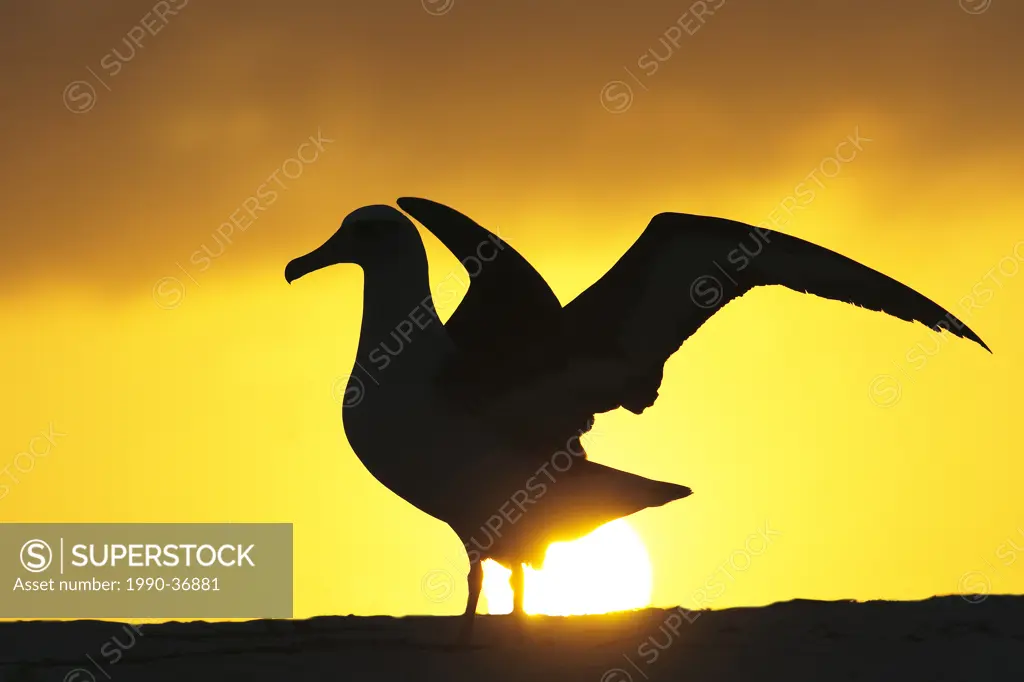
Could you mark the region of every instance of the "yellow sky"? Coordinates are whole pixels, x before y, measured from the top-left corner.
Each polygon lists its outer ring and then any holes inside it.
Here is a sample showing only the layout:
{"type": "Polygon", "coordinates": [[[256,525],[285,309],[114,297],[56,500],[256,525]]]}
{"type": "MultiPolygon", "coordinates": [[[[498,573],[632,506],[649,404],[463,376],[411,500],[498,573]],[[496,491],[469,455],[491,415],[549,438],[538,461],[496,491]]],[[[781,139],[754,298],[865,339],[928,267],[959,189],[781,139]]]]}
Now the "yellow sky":
{"type": "MultiPolygon", "coordinates": [[[[463,558],[455,535],[382,489],[348,450],[331,387],[355,358],[362,284],[356,268],[335,267],[290,288],[283,279],[284,263],[319,243],[357,206],[416,194],[449,203],[495,229],[536,265],[566,302],[606,270],[659,211],[682,211],[764,222],[847,254],[920,290],[965,319],[995,352],[862,310],[783,291],[756,291],[716,316],[669,362],[659,402],[643,415],[604,414],[589,452],[596,461],[694,488],[694,497],[630,518],[652,556],[655,604],[722,607],[792,598],[917,598],[956,591],[964,573],[980,570],[995,592],[1024,592],[1024,569],[999,548],[1024,545],[1016,389],[1024,381],[1021,171],[1020,25],[1024,7],[997,0],[977,15],[949,2],[725,3],[695,27],[685,3],[583,4],[527,2],[485,8],[458,0],[445,15],[433,16],[414,0],[340,6],[329,3],[186,3],[111,76],[111,50],[148,14],[150,3],[117,2],[104,9],[53,1],[2,9],[0,48],[16,69],[5,71],[0,174],[6,190],[0,223],[0,347],[6,388],[0,469],[50,425],[65,436],[0,498],[0,521],[279,521],[295,523],[295,613],[459,613],[465,587],[439,603],[424,596],[421,577],[463,558]],[[245,202],[282,171],[287,177],[246,221],[245,202]],[[783,220],[778,209],[804,185],[815,197],[783,220]],[[736,553],[768,528],[772,543],[748,562],[736,553]],[[867,140],[836,165],[837,145],[858,133],[867,140]],[[92,108],[75,113],[88,89],[65,90],[80,79],[96,90],[92,108]],[[666,59],[650,74],[638,64],[650,48],[666,59]]],[[[458,265],[427,236],[435,285],[458,265]]]]}

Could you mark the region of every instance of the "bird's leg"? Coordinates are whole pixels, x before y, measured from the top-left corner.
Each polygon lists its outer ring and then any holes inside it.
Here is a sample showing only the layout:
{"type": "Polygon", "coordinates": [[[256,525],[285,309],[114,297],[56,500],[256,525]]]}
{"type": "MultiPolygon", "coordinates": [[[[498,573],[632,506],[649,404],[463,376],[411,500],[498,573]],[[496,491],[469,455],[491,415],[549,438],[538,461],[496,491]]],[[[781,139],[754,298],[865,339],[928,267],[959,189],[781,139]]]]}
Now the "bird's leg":
{"type": "Polygon", "coordinates": [[[525,580],[525,571],[522,562],[517,561],[512,564],[512,573],[510,581],[513,592],[513,608],[512,612],[513,628],[513,636],[518,640],[522,641],[525,636],[525,624],[526,616],[524,608],[525,580]]]}
{"type": "Polygon", "coordinates": [[[476,611],[483,582],[483,571],[481,563],[477,561],[470,561],[470,568],[468,574],[468,596],[466,609],[462,617],[459,639],[459,644],[467,645],[471,642],[476,611]]]}
{"type": "Polygon", "coordinates": [[[512,566],[511,585],[513,592],[513,614],[518,618],[524,617],[525,613],[523,606],[524,602],[525,582],[525,572],[522,562],[515,561],[512,566]]]}

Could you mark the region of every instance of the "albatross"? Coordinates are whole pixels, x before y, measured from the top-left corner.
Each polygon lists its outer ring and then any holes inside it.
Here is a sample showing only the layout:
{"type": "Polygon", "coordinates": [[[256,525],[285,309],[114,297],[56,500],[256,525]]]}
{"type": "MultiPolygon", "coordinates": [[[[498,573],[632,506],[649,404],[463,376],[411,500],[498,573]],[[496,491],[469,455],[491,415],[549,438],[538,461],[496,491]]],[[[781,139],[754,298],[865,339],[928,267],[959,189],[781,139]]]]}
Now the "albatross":
{"type": "Polygon", "coordinates": [[[449,525],[463,543],[469,560],[468,595],[458,640],[469,643],[483,578],[482,561],[489,558],[512,568],[513,614],[523,615],[524,565],[539,564],[549,544],[579,538],[608,522],[691,495],[689,488],[611,468],[588,459],[582,441],[598,414],[621,408],[639,414],[656,402],[667,360],[717,311],[755,287],[775,285],[885,313],[988,346],[967,325],[933,301],[896,280],[824,247],[778,232],[722,218],[676,213],[658,213],[614,267],[564,307],[536,268],[501,238],[455,209],[426,199],[403,197],[396,203],[443,243],[469,270],[470,286],[454,313],[443,323],[435,310],[425,249],[416,225],[398,209],[385,205],[362,206],[346,216],[335,233],[317,249],[286,264],[285,277],[289,283],[332,264],[356,264],[364,271],[363,312],[356,359],[344,395],[343,426],[353,452],[380,483],[421,511],[449,525]]]}

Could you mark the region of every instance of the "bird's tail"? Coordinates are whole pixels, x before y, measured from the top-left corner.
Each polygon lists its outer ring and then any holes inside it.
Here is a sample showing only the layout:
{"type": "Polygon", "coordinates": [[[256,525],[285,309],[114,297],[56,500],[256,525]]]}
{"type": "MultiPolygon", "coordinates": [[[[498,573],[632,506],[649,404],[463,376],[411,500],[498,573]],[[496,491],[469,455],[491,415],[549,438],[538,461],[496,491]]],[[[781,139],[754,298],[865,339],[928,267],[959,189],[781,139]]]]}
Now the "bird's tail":
{"type": "Polygon", "coordinates": [[[651,507],[658,507],[692,495],[692,490],[686,486],[650,479],[602,465],[589,460],[584,460],[577,475],[553,484],[550,499],[541,500],[541,505],[550,516],[545,525],[554,533],[547,541],[564,541],[587,534],[601,525],[651,507]]]}

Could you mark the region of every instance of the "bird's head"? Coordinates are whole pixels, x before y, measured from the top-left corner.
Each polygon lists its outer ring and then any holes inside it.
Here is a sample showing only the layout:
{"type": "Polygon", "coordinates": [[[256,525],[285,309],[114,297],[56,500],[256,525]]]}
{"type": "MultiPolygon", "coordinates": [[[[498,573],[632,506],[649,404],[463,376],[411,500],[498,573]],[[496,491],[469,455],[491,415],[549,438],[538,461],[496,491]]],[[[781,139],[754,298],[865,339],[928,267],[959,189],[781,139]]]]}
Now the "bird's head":
{"type": "Polygon", "coordinates": [[[357,209],[346,216],[338,230],[324,244],[307,254],[289,262],[285,270],[285,278],[289,283],[307,274],[334,264],[351,263],[365,267],[375,262],[392,260],[408,246],[414,243],[422,250],[416,228],[408,218],[395,208],[385,205],[369,205],[357,209]],[[415,242],[410,242],[411,237],[415,237],[415,242]]]}

